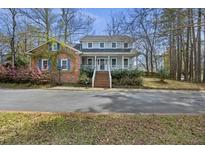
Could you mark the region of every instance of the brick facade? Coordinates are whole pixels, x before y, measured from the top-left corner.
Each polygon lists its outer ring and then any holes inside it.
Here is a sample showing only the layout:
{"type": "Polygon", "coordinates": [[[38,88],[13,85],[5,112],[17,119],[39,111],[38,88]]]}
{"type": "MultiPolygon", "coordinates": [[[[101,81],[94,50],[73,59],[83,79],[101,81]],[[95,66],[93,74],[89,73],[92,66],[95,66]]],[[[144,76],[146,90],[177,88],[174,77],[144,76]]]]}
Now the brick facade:
{"type": "MultiPolygon", "coordinates": [[[[60,51],[58,51],[56,57],[55,55],[55,59],[49,64],[51,65],[49,71],[51,75],[51,79],[56,82],[60,81],[59,80],[59,72],[56,65],[57,59],[70,59],[70,69],[68,70],[61,70],[60,73],[60,79],[62,83],[77,83],[79,78],[80,72],[80,56],[75,49],[70,48],[66,46],[60,48],[60,51]],[[52,63],[56,62],[55,63],[55,64],[52,63]]],[[[39,68],[38,65],[38,59],[43,59],[41,55],[41,53],[44,54],[43,52],[54,52],[52,51],[48,51],[48,44],[47,44],[40,46],[40,47],[33,50],[31,56],[31,67],[34,68],[39,68]],[[37,53],[37,57],[36,55],[37,53]]]]}

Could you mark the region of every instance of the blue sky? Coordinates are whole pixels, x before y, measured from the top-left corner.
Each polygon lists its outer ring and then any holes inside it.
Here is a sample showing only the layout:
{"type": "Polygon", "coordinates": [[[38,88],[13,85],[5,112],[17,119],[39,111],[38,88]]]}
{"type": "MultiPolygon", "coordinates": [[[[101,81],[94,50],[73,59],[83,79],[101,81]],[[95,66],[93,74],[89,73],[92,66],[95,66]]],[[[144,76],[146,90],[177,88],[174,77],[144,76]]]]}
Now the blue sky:
{"type": "Polygon", "coordinates": [[[96,35],[101,35],[106,33],[104,31],[106,27],[106,24],[109,20],[109,16],[111,12],[115,13],[116,12],[121,12],[127,10],[123,8],[111,8],[113,9],[108,8],[102,9],[104,8],[90,8],[88,9],[83,9],[82,11],[91,16],[95,18],[94,27],[93,25],[93,30],[94,30],[96,35]]]}

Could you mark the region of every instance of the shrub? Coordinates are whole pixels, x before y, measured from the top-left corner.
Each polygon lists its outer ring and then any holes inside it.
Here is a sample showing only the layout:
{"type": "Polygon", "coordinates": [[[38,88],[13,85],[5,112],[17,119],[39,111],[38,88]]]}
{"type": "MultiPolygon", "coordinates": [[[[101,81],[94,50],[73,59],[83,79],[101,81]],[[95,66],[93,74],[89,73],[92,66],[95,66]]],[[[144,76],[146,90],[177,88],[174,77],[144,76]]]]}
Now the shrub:
{"type": "Polygon", "coordinates": [[[122,86],[141,86],[143,83],[143,79],[140,77],[143,76],[143,72],[137,69],[133,70],[118,70],[112,71],[112,81],[113,85],[122,86]]]}
{"type": "Polygon", "coordinates": [[[13,68],[10,66],[1,66],[0,69],[0,82],[4,82],[19,83],[25,83],[42,84],[49,83],[50,79],[50,74],[47,72],[42,72],[39,70],[35,69],[31,69],[24,67],[17,68],[13,68]]]}
{"type": "Polygon", "coordinates": [[[169,74],[169,73],[165,68],[161,68],[163,69],[160,69],[158,73],[160,78],[160,81],[163,82],[164,82],[164,80],[168,78],[169,74]]]}
{"type": "Polygon", "coordinates": [[[89,68],[81,68],[80,70],[80,74],[86,74],[86,75],[88,78],[92,78],[93,74],[93,69],[89,68]]]}
{"type": "Polygon", "coordinates": [[[86,73],[81,73],[79,78],[79,82],[84,85],[87,85],[91,83],[91,79],[88,77],[86,73]]]}

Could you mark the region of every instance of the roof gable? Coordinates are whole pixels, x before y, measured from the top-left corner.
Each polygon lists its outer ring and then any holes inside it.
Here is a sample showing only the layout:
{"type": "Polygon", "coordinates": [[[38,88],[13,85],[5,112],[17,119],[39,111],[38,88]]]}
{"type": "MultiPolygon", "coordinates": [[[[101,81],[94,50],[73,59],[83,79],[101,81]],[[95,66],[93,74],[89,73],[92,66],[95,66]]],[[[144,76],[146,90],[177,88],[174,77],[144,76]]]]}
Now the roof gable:
{"type": "Polygon", "coordinates": [[[39,48],[40,48],[46,44],[52,43],[55,42],[60,44],[61,45],[66,47],[75,51],[75,53],[81,54],[81,51],[78,50],[64,43],[59,41],[54,38],[49,39],[47,42],[46,42],[32,49],[27,51],[28,54],[33,52],[35,50],[39,48]]]}

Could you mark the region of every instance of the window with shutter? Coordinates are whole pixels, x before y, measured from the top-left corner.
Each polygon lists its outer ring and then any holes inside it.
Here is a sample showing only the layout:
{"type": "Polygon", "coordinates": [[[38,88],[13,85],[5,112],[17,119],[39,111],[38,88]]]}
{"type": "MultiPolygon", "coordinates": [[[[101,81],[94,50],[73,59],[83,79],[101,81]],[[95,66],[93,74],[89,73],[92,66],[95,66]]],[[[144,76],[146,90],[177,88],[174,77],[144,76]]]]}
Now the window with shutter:
{"type": "Polygon", "coordinates": [[[42,59],[41,69],[45,71],[46,70],[48,70],[48,59],[42,59]]]}

